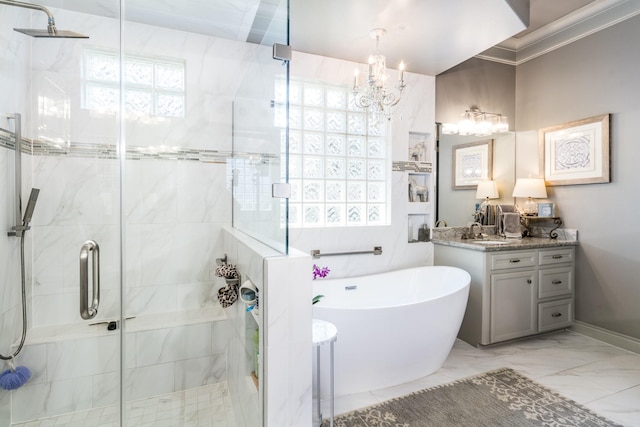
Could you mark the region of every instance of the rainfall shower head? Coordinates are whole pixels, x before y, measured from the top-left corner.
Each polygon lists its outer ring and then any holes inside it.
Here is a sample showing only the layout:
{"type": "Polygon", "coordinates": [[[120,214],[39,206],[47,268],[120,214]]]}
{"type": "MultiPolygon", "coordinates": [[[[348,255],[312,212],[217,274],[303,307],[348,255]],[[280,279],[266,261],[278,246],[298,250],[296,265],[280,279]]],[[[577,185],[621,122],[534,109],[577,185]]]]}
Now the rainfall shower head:
{"type": "Polygon", "coordinates": [[[0,4],[38,10],[47,14],[48,18],[48,25],[46,30],[13,28],[14,30],[32,37],[45,38],[88,38],[90,37],[71,31],[57,30],[54,16],[46,7],[39,5],[13,0],[0,0],[0,4]]]}
{"type": "Polygon", "coordinates": [[[32,37],[41,38],[83,38],[88,39],[88,36],[71,31],[60,30],[54,29],[54,31],[33,29],[26,29],[14,28],[15,31],[25,34],[32,37]]]}

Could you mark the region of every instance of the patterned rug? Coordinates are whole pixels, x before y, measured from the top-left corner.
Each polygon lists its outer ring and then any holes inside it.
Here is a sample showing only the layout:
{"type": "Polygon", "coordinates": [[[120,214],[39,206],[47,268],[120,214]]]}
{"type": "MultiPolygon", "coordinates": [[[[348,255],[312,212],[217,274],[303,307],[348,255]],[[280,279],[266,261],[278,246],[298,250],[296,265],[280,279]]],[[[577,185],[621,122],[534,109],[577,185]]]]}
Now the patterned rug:
{"type": "MultiPolygon", "coordinates": [[[[503,368],[448,384],[424,390],[363,409],[341,415],[335,419],[334,427],[434,427],[485,426],[489,427],[568,426],[609,427],[618,425],[574,402],[555,393],[508,368],[503,368]]],[[[326,419],[322,427],[328,427],[330,423],[326,419]]]]}

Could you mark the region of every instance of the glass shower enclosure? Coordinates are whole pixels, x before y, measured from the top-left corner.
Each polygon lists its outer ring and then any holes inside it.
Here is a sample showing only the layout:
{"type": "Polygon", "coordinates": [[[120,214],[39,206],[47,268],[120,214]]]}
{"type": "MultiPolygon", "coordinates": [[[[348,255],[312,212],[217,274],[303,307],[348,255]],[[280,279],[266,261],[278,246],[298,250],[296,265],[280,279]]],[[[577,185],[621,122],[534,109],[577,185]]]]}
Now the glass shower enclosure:
{"type": "Polygon", "coordinates": [[[36,8],[5,0],[0,1],[1,98],[0,103],[0,222],[7,229],[0,241],[0,354],[8,357],[2,369],[9,389],[0,388],[0,427],[36,425],[36,421],[72,426],[213,425],[262,426],[260,387],[250,399],[231,386],[235,372],[229,368],[228,359],[248,356],[227,353],[232,321],[217,300],[217,291],[225,282],[215,275],[216,259],[223,256],[222,228],[233,225],[286,254],[286,201],[270,198],[271,184],[286,181],[286,117],[276,115],[287,102],[276,93],[277,82],[286,82],[288,64],[272,59],[272,43],[288,44],[288,2],[203,2],[199,7],[184,1],[110,0],[94,1],[46,0],[36,8]],[[52,15],[59,29],[75,31],[89,38],[36,37],[13,29],[46,29],[52,15]],[[259,236],[254,225],[263,220],[271,223],[268,233],[259,236]],[[27,382],[14,381],[21,365],[31,373],[27,382]],[[24,268],[25,325],[23,321],[22,264],[24,268]],[[32,188],[39,190],[37,201],[29,203],[32,188]]]}

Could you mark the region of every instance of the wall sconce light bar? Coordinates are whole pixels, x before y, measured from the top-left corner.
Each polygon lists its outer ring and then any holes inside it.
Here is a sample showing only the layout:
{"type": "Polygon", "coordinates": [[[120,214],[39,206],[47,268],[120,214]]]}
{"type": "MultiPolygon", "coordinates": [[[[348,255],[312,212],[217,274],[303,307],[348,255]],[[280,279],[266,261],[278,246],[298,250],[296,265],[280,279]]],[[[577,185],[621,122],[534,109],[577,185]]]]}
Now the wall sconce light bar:
{"type": "Polygon", "coordinates": [[[476,107],[471,108],[462,113],[460,119],[457,123],[443,123],[442,128],[442,134],[448,134],[471,135],[480,136],[488,136],[492,134],[507,132],[509,129],[508,116],[498,113],[485,112],[476,107]]]}

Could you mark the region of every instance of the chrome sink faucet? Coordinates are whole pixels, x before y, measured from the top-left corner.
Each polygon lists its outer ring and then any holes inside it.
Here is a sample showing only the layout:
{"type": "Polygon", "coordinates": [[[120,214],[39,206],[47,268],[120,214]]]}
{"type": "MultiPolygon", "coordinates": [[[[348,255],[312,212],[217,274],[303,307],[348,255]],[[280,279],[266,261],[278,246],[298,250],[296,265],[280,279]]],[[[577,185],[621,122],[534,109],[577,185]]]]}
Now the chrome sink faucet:
{"type": "Polygon", "coordinates": [[[483,229],[482,225],[478,222],[473,222],[469,227],[469,234],[468,232],[469,238],[475,239],[473,238],[478,239],[482,238],[483,229]],[[474,227],[477,227],[475,226],[479,227],[479,231],[478,233],[474,233],[474,227]]]}

